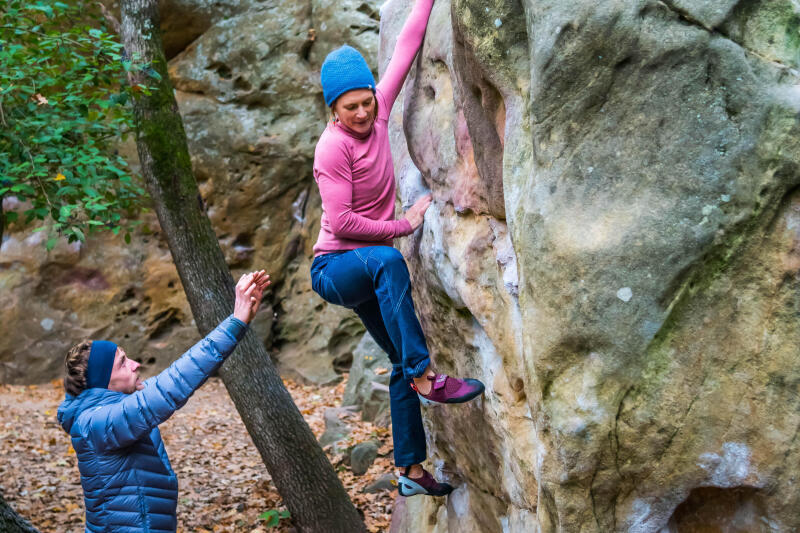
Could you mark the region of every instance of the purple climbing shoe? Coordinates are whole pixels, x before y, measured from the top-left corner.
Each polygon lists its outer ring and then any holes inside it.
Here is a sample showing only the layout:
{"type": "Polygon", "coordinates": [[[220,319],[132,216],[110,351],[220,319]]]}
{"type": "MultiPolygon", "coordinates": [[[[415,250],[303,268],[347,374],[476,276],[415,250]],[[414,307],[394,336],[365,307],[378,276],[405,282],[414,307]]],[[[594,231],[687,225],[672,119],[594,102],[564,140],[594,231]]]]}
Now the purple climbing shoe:
{"type": "Polygon", "coordinates": [[[445,496],[453,491],[453,487],[446,483],[440,483],[435,480],[431,474],[424,470],[421,478],[409,478],[408,473],[410,468],[408,466],[398,480],[398,491],[401,496],[427,495],[432,496],[445,496]]]}
{"type": "Polygon", "coordinates": [[[437,374],[434,376],[428,376],[427,379],[433,382],[430,390],[428,394],[422,394],[412,380],[410,385],[418,394],[422,403],[436,403],[443,404],[462,403],[473,399],[483,393],[485,389],[484,385],[481,381],[469,378],[461,379],[451,377],[444,374],[437,374]]]}

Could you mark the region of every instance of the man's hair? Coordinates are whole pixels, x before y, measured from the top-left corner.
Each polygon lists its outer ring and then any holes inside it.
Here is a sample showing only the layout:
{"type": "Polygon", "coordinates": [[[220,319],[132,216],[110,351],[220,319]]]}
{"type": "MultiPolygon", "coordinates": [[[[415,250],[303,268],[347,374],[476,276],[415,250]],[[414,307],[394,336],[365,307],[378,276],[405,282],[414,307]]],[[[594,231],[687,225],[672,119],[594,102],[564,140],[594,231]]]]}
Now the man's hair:
{"type": "Polygon", "coordinates": [[[88,340],[84,340],[70,349],[65,358],[65,367],[64,388],[67,393],[74,396],[78,396],[86,388],[88,363],[92,345],[92,341],[88,340]]]}

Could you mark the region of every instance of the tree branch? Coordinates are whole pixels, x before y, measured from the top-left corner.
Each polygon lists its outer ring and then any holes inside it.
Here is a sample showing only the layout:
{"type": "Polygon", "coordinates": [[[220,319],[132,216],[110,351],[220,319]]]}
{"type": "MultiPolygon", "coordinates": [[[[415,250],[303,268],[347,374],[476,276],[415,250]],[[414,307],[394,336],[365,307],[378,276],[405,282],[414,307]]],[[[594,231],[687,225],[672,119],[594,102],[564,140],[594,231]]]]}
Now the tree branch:
{"type": "Polygon", "coordinates": [[[2,104],[2,99],[0,96],[0,121],[4,127],[8,127],[8,125],[6,121],[2,104]]]}
{"type": "MultiPolygon", "coordinates": [[[[21,31],[35,35],[43,37],[54,38],[55,36],[45,33],[25,28],[20,28],[12,26],[0,26],[0,29],[7,29],[17,31],[21,31]]],[[[69,38],[66,38],[62,36],[58,36],[64,42],[68,42],[75,45],[83,48],[87,48],[90,46],[85,43],[82,43],[69,38]]]]}
{"type": "Polygon", "coordinates": [[[103,16],[106,21],[116,34],[121,34],[121,28],[120,23],[107,8],[102,2],[97,2],[101,10],[103,16]]]}

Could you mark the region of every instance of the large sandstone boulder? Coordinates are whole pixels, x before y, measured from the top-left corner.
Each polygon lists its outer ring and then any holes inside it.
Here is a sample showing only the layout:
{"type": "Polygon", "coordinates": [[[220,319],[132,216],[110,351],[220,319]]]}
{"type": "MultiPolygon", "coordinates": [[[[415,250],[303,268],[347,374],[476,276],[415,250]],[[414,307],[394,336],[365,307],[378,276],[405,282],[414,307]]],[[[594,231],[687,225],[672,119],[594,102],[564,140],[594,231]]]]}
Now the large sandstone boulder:
{"type": "MultiPolygon", "coordinates": [[[[800,6],[789,0],[754,2],[669,1],[599,2],[437,0],[422,53],[393,116],[393,143],[401,203],[408,205],[421,191],[430,190],[435,198],[422,231],[402,245],[412,271],[415,298],[435,361],[442,370],[479,377],[488,385],[484,401],[428,411],[433,464],[459,488],[444,502],[410,498],[395,514],[398,530],[467,532],[512,531],[791,531],[800,527],[800,493],[793,487],[797,473],[799,410],[800,278],[800,114],[800,6]]],[[[394,0],[384,6],[381,53],[383,67],[410,5],[394,0]]]]}

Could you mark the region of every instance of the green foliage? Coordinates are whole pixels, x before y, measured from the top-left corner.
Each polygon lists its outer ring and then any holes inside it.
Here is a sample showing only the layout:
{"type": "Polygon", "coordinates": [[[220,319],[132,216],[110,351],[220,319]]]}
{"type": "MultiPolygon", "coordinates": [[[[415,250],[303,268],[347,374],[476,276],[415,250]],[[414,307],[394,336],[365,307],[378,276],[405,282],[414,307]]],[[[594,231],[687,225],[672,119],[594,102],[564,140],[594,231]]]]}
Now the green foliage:
{"type": "Polygon", "coordinates": [[[24,211],[4,213],[8,222],[14,222],[22,214],[27,222],[44,220],[49,231],[48,248],[52,248],[60,235],[70,242],[85,239],[86,234],[105,229],[118,233],[122,230],[127,234],[136,223],[133,217],[145,193],[133,178],[125,160],[114,149],[133,128],[132,92],[125,80],[126,72],[138,68],[124,53],[116,37],[106,31],[96,3],[82,0],[4,0],[5,5],[0,8],[0,195],[19,198],[24,211]]]}
{"type": "Polygon", "coordinates": [[[263,513],[259,515],[259,519],[266,520],[266,527],[277,527],[282,519],[287,519],[291,517],[290,511],[286,510],[279,510],[273,509],[263,513]]]}

